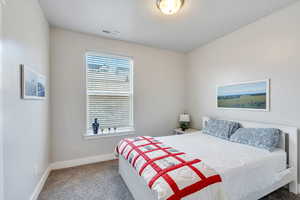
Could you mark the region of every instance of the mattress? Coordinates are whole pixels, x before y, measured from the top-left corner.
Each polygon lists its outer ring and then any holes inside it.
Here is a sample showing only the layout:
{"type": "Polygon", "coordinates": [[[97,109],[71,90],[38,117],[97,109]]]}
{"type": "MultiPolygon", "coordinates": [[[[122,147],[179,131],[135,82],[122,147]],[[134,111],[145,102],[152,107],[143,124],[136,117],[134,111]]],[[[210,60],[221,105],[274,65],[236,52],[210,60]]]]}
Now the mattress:
{"type": "MultiPolygon", "coordinates": [[[[202,160],[208,165],[216,170],[221,175],[223,188],[225,194],[228,200],[246,200],[255,193],[270,185],[270,186],[281,179],[283,172],[286,168],[286,153],[284,150],[278,149],[272,152],[241,144],[235,143],[204,134],[203,135],[200,131],[196,133],[155,138],[166,144],[202,160]]],[[[124,159],[120,159],[120,174],[132,185],[140,187],[138,188],[129,188],[132,190],[137,190],[137,191],[144,200],[155,199],[155,194],[147,188],[146,184],[142,184],[143,182],[142,178],[138,176],[132,168],[128,165],[124,159]]],[[[200,200],[197,197],[197,193],[184,198],[184,200],[200,200]]],[[[137,200],[141,197],[135,197],[137,200]]]]}
{"type": "Polygon", "coordinates": [[[223,189],[229,200],[238,200],[245,199],[249,194],[257,192],[268,185],[272,185],[281,178],[281,172],[286,169],[286,161],[287,157],[285,151],[281,149],[277,149],[273,152],[242,144],[230,142],[210,135],[202,134],[200,131],[196,133],[181,135],[162,137],[156,138],[164,143],[202,160],[208,165],[216,170],[221,175],[223,182],[223,189]]]}

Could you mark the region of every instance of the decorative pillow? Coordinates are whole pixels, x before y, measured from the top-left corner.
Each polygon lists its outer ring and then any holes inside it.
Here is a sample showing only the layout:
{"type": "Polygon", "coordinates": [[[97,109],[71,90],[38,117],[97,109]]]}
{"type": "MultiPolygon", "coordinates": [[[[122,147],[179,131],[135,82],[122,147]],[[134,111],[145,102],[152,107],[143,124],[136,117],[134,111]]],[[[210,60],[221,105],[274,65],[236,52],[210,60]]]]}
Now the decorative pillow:
{"type": "Polygon", "coordinates": [[[281,132],[279,129],[271,128],[240,128],[231,136],[230,141],[248,145],[256,147],[265,149],[271,151],[272,151],[277,147],[278,147],[280,140],[280,136],[281,132]]]}
{"type": "Polygon", "coordinates": [[[230,136],[240,127],[239,123],[231,121],[219,120],[217,120],[209,119],[206,125],[203,129],[203,133],[217,137],[227,140],[229,140],[230,136]]]}

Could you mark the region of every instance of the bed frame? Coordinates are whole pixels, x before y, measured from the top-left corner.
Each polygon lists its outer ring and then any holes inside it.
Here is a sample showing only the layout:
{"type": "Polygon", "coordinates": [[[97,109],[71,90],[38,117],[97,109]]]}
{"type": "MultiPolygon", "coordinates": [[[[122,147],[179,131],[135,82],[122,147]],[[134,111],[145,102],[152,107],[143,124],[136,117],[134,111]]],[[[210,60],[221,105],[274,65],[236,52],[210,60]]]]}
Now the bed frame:
{"type": "MultiPolygon", "coordinates": [[[[270,124],[259,122],[254,122],[235,120],[231,120],[241,123],[242,127],[251,128],[278,128],[283,132],[280,144],[280,148],[286,150],[288,157],[287,162],[287,169],[283,173],[283,178],[279,181],[268,187],[262,188],[260,192],[253,193],[248,195],[244,200],[257,200],[284,186],[288,186],[290,192],[298,194],[298,143],[298,132],[297,128],[282,125],[274,124],[270,124]]],[[[148,187],[146,183],[128,163],[121,155],[119,161],[119,172],[132,194],[135,200],[141,200],[139,199],[147,200],[156,200],[157,195],[152,191],[148,187]]],[[[203,117],[203,122],[202,126],[205,127],[210,117],[203,117]]]]}

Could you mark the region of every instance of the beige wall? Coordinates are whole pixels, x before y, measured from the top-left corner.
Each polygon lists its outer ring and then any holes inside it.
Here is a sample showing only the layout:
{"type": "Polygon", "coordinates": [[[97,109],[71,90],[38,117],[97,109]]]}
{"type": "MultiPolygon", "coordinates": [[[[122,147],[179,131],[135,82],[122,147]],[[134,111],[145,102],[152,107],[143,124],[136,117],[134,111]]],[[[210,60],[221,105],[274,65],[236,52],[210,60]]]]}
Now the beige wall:
{"type": "Polygon", "coordinates": [[[300,128],[300,42],[300,4],[299,2],[260,20],[224,37],[219,39],[188,54],[187,83],[188,111],[192,114],[193,124],[197,127],[201,127],[201,117],[205,115],[216,117],[234,118],[244,120],[251,120],[280,123],[298,127],[300,128]],[[265,112],[237,111],[229,110],[220,110],[216,109],[216,85],[235,82],[265,79],[266,78],[271,78],[271,112],[265,112]]]}
{"type": "Polygon", "coordinates": [[[94,140],[84,140],[83,135],[86,130],[86,116],[85,69],[85,52],[90,50],[107,53],[130,56],[134,58],[134,111],[136,131],[137,135],[147,135],[158,136],[170,134],[172,129],[176,126],[179,113],[184,111],[184,91],[185,55],[169,51],[147,47],[139,45],[77,33],[56,28],[51,28],[51,97],[52,119],[52,161],[62,161],[104,154],[108,154],[113,152],[115,146],[122,137],[101,138],[94,140]]]}
{"type": "Polygon", "coordinates": [[[43,101],[24,100],[20,99],[20,64],[25,64],[30,65],[34,70],[43,74],[49,78],[49,27],[37,0],[28,0],[24,1],[16,0],[9,0],[3,8],[3,34],[4,40],[3,63],[3,69],[1,93],[3,94],[4,136],[4,180],[5,200],[29,200],[36,186],[49,163],[49,98],[43,101]]]}

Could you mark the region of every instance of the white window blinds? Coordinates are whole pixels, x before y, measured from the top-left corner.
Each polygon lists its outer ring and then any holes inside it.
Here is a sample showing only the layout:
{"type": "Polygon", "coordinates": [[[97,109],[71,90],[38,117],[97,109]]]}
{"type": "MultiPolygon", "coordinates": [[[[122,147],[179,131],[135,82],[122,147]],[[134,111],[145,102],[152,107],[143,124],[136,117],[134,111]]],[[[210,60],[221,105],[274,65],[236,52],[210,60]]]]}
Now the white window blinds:
{"type": "Polygon", "coordinates": [[[92,128],[92,124],[95,118],[97,118],[100,125],[100,129],[115,128],[133,128],[132,105],[132,93],[133,95],[132,86],[132,59],[110,55],[101,55],[93,53],[89,53],[86,55],[87,69],[87,108],[88,114],[87,118],[88,128],[91,132],[92,128]]]}

